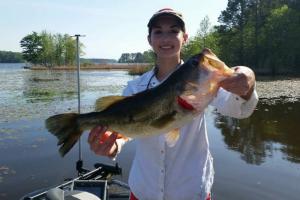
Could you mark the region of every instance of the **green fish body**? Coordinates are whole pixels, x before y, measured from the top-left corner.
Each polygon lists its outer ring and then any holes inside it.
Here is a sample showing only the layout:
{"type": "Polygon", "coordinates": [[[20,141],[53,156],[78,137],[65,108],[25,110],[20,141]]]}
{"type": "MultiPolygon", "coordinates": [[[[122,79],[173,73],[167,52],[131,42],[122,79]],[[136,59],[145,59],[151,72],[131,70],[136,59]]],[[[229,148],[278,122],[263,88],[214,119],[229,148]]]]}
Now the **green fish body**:
{"type": "Polygon", "coordinates": [[[46,120],[46,128],[58,138],[58,145],[60,145],[60,153],[63,156],[70,150],[80,137],[84,130],[89,130],[98,125],[105,126],[110,130],[121,134],[121,137],[128,137],[132,138],[150,136],[166,133],[166,139],[169,146],[174,145],[179,136],[179,128],[190,121],[205,109],[216,94],[219,87],[218,83],[226,77],[233,76],[234,72],[221,61],[208,49],[204,49],[201,53],[192,57],[175,71],[162,83],[156,87],[136,94],[128,97],[116,96],[109,96],[101,98],[96,102],[96,111],[82,114],[70,113],[55,115],[46,120]]]}

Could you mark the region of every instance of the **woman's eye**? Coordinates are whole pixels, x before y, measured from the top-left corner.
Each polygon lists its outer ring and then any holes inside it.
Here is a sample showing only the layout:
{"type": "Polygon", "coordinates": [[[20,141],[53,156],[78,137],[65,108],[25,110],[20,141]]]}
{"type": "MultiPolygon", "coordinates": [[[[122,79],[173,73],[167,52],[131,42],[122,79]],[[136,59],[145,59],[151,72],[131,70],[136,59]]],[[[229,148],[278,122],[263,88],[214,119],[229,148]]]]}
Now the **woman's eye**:
{"type": "Polygon", "coordinates": [[[156,30],[152,31],[154,32],[154,34],[158,35],[156,34],[161,34],[163,32],[160,30],[156,30]]]}
{"type": "Polygon", "coordinates": [[[170,33],[178,34],[179,32],[179,30],[175,29],[170,31],[172,32],[170,33]]]}

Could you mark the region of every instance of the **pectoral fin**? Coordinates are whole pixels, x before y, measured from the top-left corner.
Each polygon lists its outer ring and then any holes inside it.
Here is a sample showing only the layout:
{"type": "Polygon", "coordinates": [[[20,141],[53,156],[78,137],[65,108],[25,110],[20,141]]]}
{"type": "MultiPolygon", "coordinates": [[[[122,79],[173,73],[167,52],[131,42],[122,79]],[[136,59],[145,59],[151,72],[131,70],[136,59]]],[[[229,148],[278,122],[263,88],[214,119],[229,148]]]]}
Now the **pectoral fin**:
{"type": "Polygon", "coordinates": [[[95,111],[98,111],[99,112],[103,110],[113,104],[126,98],[127,97],[121,96],[104,96],[106,97],[99,98],[96,102],[95,111]]]}
{"type": "Polygon", "coordinates": [[[177,129],[175,129],[166,134],[165,133],[166,142],[169,147],[171,147],[175,146],[175,145],[179,138],[180,130],[178,127],[177,129]]]}

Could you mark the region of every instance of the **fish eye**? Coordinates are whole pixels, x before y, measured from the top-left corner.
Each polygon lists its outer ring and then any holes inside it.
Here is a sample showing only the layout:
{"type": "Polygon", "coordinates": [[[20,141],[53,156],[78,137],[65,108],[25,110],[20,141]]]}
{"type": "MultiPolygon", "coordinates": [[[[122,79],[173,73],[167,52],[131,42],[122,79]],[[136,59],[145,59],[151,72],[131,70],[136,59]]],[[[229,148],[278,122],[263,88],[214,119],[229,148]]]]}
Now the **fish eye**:
{"type": "Polygon", "coordinates": [[[193,58],[191,62],[193,63],[191,64],[197,66],[198,64],[198,59],[197,58],[193,58]]]}

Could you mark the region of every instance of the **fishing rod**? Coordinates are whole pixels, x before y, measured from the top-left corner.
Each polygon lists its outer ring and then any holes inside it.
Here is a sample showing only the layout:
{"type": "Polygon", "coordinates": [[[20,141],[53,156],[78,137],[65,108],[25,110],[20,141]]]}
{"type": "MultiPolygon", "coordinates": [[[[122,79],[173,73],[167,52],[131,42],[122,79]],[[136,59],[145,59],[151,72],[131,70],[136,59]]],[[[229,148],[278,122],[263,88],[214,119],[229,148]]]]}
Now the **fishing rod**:
{"type": "MultiPolygon", "coordinates": [[[[85,37],[85,35],[76,34],[73,36],[71,37],[76,37],[76,54],[77,72],[77,88],[78,106],[78,114],[80,114],[81,103],[80,98],[80,56],[79,37],[85,37]]],[[[80,175],[85,172],[88,171],[83,168],[82,152],[81,149],[81,136],[78,141],[79,153],[79,158],[77,162],[76,163],[76,169],[78,173],[78,175],[80,175]]]]}

